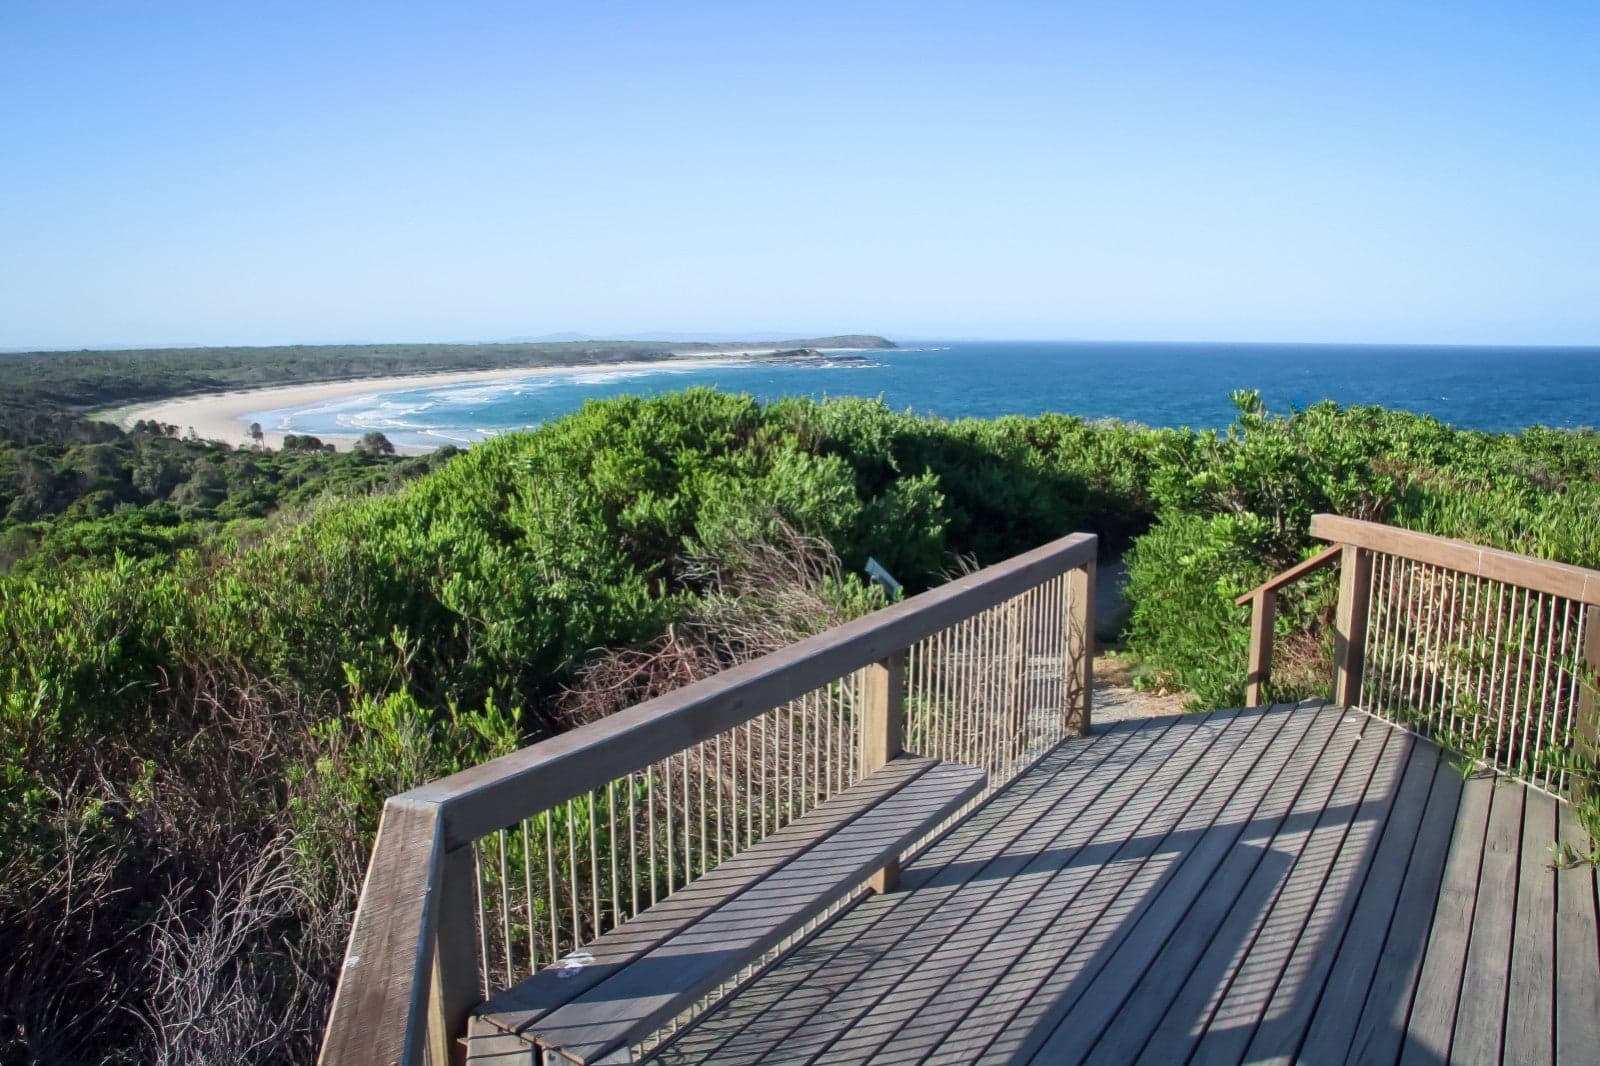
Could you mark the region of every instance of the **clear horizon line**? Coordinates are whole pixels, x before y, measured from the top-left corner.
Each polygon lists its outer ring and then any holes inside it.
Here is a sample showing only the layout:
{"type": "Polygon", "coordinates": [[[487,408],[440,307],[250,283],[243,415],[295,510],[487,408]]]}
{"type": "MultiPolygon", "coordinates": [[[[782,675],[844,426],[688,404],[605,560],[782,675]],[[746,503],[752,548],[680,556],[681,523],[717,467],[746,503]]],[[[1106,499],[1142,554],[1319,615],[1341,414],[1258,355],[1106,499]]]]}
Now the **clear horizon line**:
{"type": "MultiPolygon", "coordinates": [[[[267,350],[296,347],[388,347],[414,345],[469,347],[496,346],[510,347],[570,343],[662,344],[666,345],[783,342],[852,335],[881,337],[899,346],[945,343],[1090,344],[1140,346],[1167,345],[1277,347],[1463,348],[1570,349],[1600,349],[1600,340],[1587,342],[1302,340],[1164,339],[1066,336],[1062,337],[1041,336],[925,335],[895,338],[887,334],[865,331],[737,337],[723,332],[718,340],[688,340],[654,337],[642,332],[626,336],[584,335],[583,340],[567,341],[507,340],[290,340],[267,343],[196,342],[167,343],[125,343],[55,347],[0,346],[2,355],[106,353],[154,350],[247,349],[267,350]]],[[[663,333],[695,333],[681,330],[663,333]]]]}

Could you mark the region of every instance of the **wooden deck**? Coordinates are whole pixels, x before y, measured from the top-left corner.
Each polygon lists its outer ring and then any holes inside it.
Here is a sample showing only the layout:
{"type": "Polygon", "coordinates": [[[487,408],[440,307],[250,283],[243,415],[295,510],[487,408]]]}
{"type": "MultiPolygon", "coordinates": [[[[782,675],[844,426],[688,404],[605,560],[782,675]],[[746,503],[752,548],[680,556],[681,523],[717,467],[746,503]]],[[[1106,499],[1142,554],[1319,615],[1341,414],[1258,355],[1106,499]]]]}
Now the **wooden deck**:
{"type": "Polygon", "coordinates": [[[1358,712],[1308,704],[1121,723],[1059,747],[906,866],[900,892],[865,898],[656,1052],[669,1063],[868,1062],[1587,1062],[1600,1062],[1600,964],[1593,869],[1553,870],[1550,842],[1579,837],[1567,807],[1538,791],[1480,776],[1467,780],[1434,746],[1358,712]]]}

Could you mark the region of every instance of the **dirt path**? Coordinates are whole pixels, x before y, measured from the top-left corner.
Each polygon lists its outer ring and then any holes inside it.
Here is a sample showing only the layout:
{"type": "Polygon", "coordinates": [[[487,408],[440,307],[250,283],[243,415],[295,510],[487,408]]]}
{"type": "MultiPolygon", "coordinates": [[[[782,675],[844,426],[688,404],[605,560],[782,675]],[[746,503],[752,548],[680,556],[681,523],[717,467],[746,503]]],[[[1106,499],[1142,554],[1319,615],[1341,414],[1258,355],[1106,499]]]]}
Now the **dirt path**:
{"type": "MultiPolygon", "coordinates": [[[[1125,659],[1101,653],[1095,660],[1092,720],[1095,724],[1182,713],[1188,693],[1157,694],[1135,690],[1132,685],[1132,671],[1125,659]]],[[[1097,638],[1103,643],[1116,640],[1128,620],[1129,608],[1124,591],[1127,581],[1127,568],[1121,557],[1102,562],[1096,574],[1095,605],[1097,638]]]]}
{"type": "Polygon", "coordinates": [[[1132,686],[1131,671],[1125,659],[1100,654],[1094,662],[1095,683],[1093,691],[1092,722],[1096,725],[1133,719],[1184,713],[1187,694],[1182,692],[1162,694],[1135,690],[1132,686]]]}

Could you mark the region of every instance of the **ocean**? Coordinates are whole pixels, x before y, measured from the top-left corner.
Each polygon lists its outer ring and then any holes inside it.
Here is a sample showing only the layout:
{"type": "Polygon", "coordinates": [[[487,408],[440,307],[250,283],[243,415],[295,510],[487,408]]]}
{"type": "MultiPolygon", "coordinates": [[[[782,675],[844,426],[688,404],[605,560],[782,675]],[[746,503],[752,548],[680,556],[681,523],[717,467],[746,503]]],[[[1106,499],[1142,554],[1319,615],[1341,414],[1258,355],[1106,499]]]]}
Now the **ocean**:
{"type": "Polygon", "coordinates": [[[666,364],[635,370],[597,368],[563,376],[487,381],[375,393],[300,407],[257,412],[249,418],[272,430],[316,435],[347,435],[379,430],[396,444],[417,447],[469,444],[506,431],[531,428],[579,408],[586,400],[627,394],[650,395],[701,384],[768,400],[789,396],[878,396],[892,408],[951,419],[1060,411],[1090,419],[1113,418],[1159,427],[1223,428],[1234,418],[1228,394],[1238,388],[1258,388],[1270,411],[1283,412],[1329,398],[1342,404],[1371,404],[1428,414],[1460,427],[1506,433],[1537,424],[1567,428],[1600,426],[1600,347],[1555,348],[964,341],[910,345],[893,351],[829,351],[820,358],[693,367],[666,364]]]}

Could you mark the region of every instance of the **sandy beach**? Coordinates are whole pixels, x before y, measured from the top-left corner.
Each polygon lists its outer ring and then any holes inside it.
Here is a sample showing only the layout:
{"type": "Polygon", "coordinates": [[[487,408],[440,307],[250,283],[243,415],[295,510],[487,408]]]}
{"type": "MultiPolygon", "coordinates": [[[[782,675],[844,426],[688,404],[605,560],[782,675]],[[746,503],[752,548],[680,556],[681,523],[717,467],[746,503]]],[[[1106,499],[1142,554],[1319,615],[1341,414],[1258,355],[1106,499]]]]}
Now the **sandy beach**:
{"type": "MultiPolygon", "coordinates": [[[[674,359],[450,372],[289,385],[174,398],[107,409],[94,416],[127,429],[141,419],[176,425],[184,435],[191,430],[200,438],[246,447],[255,443],[249,432],[251,416],[266,410],[308,406],[328,401],[417,388],[581,374],[585,373],[731,365],[748,357],[772,354],[776,349],[732,351],[674,359]]],[[[341,450],[350,449],[359,438],[359,434],[341,435],[318,433],[317,437],[341,450]]],[[[262,443],[271,448],[281,447],[282,433],[265,426],[262,443]]],[[[431,449],[399,446],[398,451],[417,455],[431,449]]]]}

